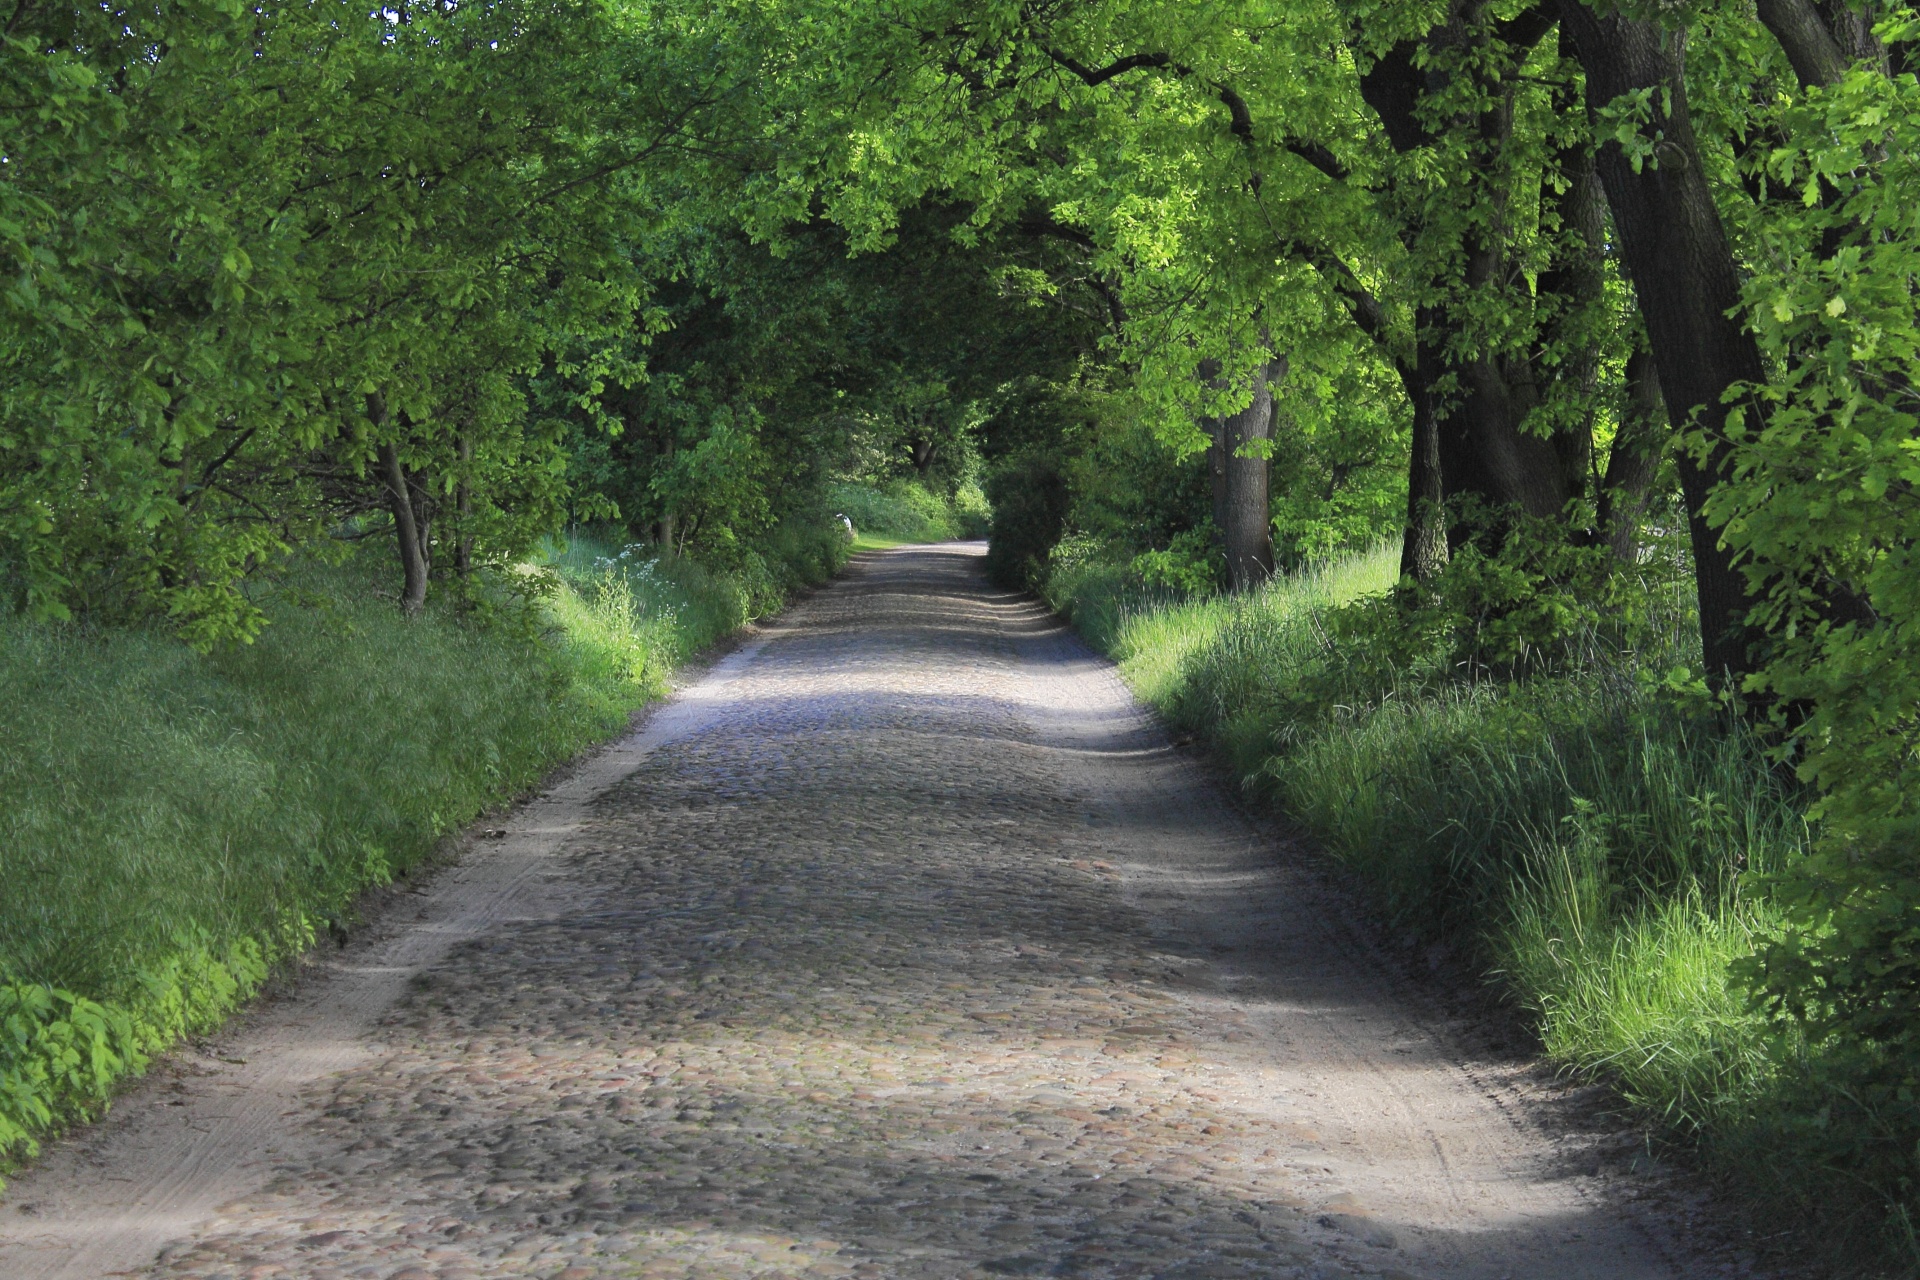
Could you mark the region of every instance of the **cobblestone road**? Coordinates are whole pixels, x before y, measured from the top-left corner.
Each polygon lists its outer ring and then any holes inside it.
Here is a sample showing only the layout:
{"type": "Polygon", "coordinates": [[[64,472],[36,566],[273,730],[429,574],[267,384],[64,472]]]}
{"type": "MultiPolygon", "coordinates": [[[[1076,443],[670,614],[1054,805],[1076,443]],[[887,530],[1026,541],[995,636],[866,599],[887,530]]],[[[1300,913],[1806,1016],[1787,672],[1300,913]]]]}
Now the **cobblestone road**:
{"type": "Polygon", "coordinates": [[[1555,1146],[1514,1120],[1324,916],[1333,900],[1279,860],[1132,704],[1109,671],[1028,602],[989,589],[972,546],[872,555],[795,610],[708,700],[706,714],[599,795],[545,872],[544,909],[457,944],[419,974],[372,1032],[374,1052],[303,1087],[313,1108],[250,1193],[177,1230],[152,1276],[405,1280],[781,1277],[1637,1277],[1676,1274],[1642,1226],[1558,1168],[1555,1146]]]}

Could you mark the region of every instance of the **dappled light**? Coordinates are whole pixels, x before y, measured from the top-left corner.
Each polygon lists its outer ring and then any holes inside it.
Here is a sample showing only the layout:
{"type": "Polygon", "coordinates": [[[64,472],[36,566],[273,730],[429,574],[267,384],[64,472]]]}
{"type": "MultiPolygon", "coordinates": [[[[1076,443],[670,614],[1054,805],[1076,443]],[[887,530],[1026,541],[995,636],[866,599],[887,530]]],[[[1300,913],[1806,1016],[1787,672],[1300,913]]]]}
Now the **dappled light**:
{"type": "Polygon", "coordinates": [[[1354,1276],[1481,1273],[1494,1267],[1573,1277],[1667,1276],[1616,1206],[1574,1194],[1460,1069],[1444,1037],[1374,976],[1342,930],[1142,715],[1111,675],[1053,622],[1031,627],[976,586],[977,559],[925,550],[872,559],[789,616],[757,652],[696,694],[557,849],[552,907],[463,943],[415,980],[380,1032],[387,1056],[339,1078],[312,1133],[324,1156],[285,1163],[264,1187],[166,1255],[160,1276],[272,1275],[519,1276],[1354,1276]]]}
{"type": "MultiPolygon", "coordinates": [[[[1708,1253],[1879,1278],[1920,1271],[1920,0],[1074,0],[650,0],[85,4],[19,0],[0,49],[0,820],[0,1169],[57,1168],[16,1225],[75,1273],[144,1267],[165,1236],[173,1272],[401,1276],[638,1274],[1471,1275],[1680,1266],[1613,1195],[1608,1142],[1715,1200],[1708,1253]],[[423,1172],[431,1126],[364,1140],[348,1166],[239,1148],[312,1102],[292,1075],[208,1047],[231,1017],[283,998],[332,1008],[345,1046],[414,972],[450,985],[409,997],[369,1100],[471,1036],[490,1046],[423,1172]],[[1438,1001],[1476,1007],[1602,1113],[1495,1140],[1446,1032],[1382,1011],[1438,1001]],[[522,1033],[543,1047],[528,1080],[590,1041],[739,1093],[708,1108],[652,1067],[597,1102],[574,1080],[540,1104],[487,1073],[522,1033]],[[934,1072],[986,1092],[789,1096],[754,1074],[763,1050],[795,1071],[934,1072]],[[1156,1076],[1157,1110],[1111,1099],[1057,1037],[1156,1076]],[[192,1124],[99,1124],[121,1092],[178,1086],[192,1124]],[[1023,1104],[961,1050],[1058,1073],[1066,1105],[1023,1104]],[[562,1187],[569,1124],[619,1185],[562,1187]],[[1099,1022],[1157,989],[1200,1020],[1099,1022]],[[273,1169],[277,1189],[244,1222],[205,1217],[273,1169]],[[701,1161],[737,1162],[721,1186],[641,1181],[701,1161]],[[816,1106],[776,1151],[732,1136],[816,1106]],[[1248,1074],[1297,1050],[1315,1063],[1272,1087],[1248,1074]],[[494,1088],[518,1148],[479,1135],[494,1088]],[[1240,1082],[1215,1101],[1178,1091],[1215,1071],[1240,1082]],[[887,1062],[908,1029],[938,1058],[887,1062]],[[79,1191],[88,1159],[127,1185],[79,1191]],[[582,971],[583,939],[627,959],[582,971]],[[211,1112],[193,1072],[236,1094],[211,1112]]],[[[350,1099],[309,1138],[324,1147],[389,1113],[350,1099]]]]}

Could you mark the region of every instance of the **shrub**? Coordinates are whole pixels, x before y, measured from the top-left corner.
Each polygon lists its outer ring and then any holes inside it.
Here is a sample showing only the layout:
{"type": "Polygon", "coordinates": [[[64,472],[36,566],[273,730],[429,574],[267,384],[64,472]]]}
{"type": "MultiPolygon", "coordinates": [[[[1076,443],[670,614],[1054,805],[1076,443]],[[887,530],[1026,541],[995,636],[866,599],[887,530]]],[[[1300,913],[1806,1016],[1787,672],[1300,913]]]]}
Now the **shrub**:
{"type": "Polygon", "coordinates": [[[1210,525],[1176,534],[1166,549],[1141,552],[1129,564],[1130,572],[1146,586],[1188,595],[1217,590],[1223,585],[1224,558],[1217,551],[1218,535],[1210,525]]]}
{"type": "Polygon", "coordinates": [[[987,567],[994,580],[1010,587],[1033,588],[1043,584],[1048,555],[1061,538],[1069,503],[1069,490],[1060,459],[1046,452],[1028,452],[1005,463],[989,477],[985,491],[992,508],[987,567]]]}

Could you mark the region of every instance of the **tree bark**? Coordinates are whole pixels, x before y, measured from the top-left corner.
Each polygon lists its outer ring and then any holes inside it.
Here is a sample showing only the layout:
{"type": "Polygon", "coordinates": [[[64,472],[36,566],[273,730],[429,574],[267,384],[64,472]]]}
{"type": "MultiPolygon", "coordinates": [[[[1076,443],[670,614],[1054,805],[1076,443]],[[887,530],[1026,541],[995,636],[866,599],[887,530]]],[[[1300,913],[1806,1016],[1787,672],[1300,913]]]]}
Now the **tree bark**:
{"type": "MultiPolygon", "coordinates": [[[[1224,421],[1218,417],[1210,417],[1203,420],[1201,425],[1209,441],[1205,456],[1209,482],[1210,514],[1214,528],[1222,538],[1223,556],[1227,514],[1227,474],[1224,459],[1224,421]]],[[[1220,377],[1220,361],[1210,358],[1200,362],[1198,373],[1199,379],[1214,391],[1225,390],[1225,382],[1220,377]]]]}
{"type": "Polygon", "coordinates": [[[1247,408],[1223,420],[1221,435],[1225,476],[1224,535],[1229,576],[1234,591],[1245,591],[1264,583],[1273,575],[1275,564],[1271,527],[1270,460],[1264,444],[1272,439],[1275,408],[1271,385],[1285,377],[1289,363],[1280,356],[1257,368],[1250,376],[1251,401],[1247,408]],[[1243,452],[1251,444],[1257,451],[1251,454],[1243,452]]]}
{"type": "Polygon", "coordinates": [[[1893,74],[1889,50],[1875,33],[1876,18],[1885,14],[1876,14],[1876,6],[1870,4],[1860,10],[1847,0],[1820,0],[1820,9],[1833,36],[1849,64],[1865,63],[1884,76],[1893,74]]]}
{"type": "Polygon", "coordinates": [[[471,436],[463,433],[458,443],[458,455],[461,467],[457,491],[457,517],[459,526],[456,547],[456,571],[463,580],[470,576],[472,568],[472,553],[474,541],[471,527],[472,503],[471,468],[473,449],[471,436]]]}
{"type": "MultiPolygon", "coordinates": [[[[1402,572],[1424,582],[1445,562],[1428,522],[1459,516],[1440,516],[1442,501],[1470,495],[1495,510],[1516,508],[1539,518],[1559,519],[1572,498],[1584,495],[1591,440],[1549,438],[1524,429],[1542,394],[1533,369],[1537,343],[1522,351],[1483,350],[1478,356],[1449,356],[1450,347],[1476,345],[1464,308],[1443,301],[1419,312],[1416,369],[1400,371],[1414,409],[1415,445],[1410,462],[1409,511],[1402,553],[1402,572]],[[1443,400],[1432,391],[1451,374],[1459,391],[1443,400]]],[[[1361,94],[1378,116],[1392,148],[1404,154],[1437,141],[1421,103],[1448,86],[1444,62],[1420,56],[1499,42],[1511,70],[1551,25],[1541,18],[1517,25],[1493,23],[1476,4],[1455,4],[1453,15],[1417,40],[1405,40],[1385,52],[1361,78],[1361,94]]],[[[1466,292],[1508,290],[1518,306],[1537,305],[1556,293],[1568,293],[1567,307],[1577,307],[1601,286],[1598,268],[1569,256],[1540,278],[1540,301],[1529,299],[1516,286],[1507,237],[1470,231],[1456,246],[1466,292]]],[[[1471,134],[1486,182],[1467,199],[1504,201],[1500,163],[1512,140],[1514,78],[1495,67],[1481,69],[1484,107],[1477,115],[1457,118],[1453,127],[1471,134]]],[[[1447,540],[1455,543],[1472,531],[1460,525],[1447,540]]],[[[1583,198],[1576,172],[1571,201],[1583,198]]],[[[1562,164],[1586,164],[1583,156],[1563,158],[1562,164]]],[[[1485,220],[1493,228],[1510,221],[1496,216],[1485,220]]],[[[1415,226],[1407,231],[1410,245],[1422,234],[1415,226]]]]}
{"type": "MultiPolygon", "coordinates": [[[[1495,509],[1516,508],[1539,519],[1561,518],[1566,504],[1560,460],[1552,440],[1525,429],[1526,420],[1542,399],[1530,356],[1537,343],[1521,351],[1487,349],[1494,336],[1474,334],[1471,319],[1453,313],[1458,303],[1438,309],[1450,329],[1467,336],[1480,353],[1459,361],[1462,401],[1441,421],[1440,450],[1447,495],[1472,495],[1495,509]]],[[[1461,132],[1471,131],[1481,178],[1473,195],[1491,215],[1470,226],[1460,245],[1466,297],[1507,296],[1515,308],[1529,305],[1511,269],[1508,193],[1498,169],[1513,140],[1515,82],[1486,70],[1478,74],[1485,105],[1477,116],[1459,120],[1461,132]]],[[[1453,21],[1429,34],[1429,44],[1445,43],[1462,48],[1493,43],[1495,36],[1478,4],[1457,4],[1453,21]]],[[[1549,271],[1539,280],[1542,296],[1560,282],[1549,271]]]]}
{"type": "Polygon", "coordinates": [[[384,444],[379,447],[378,459],[395,524],[398,552],[403,571],[402,612],[411,618],[422,613],[428,588],[429,564],[425,554],[410,483],[400,460],[396,444],[384,444]]]}
{"type": "MultiPolygon", "coordinates": [[[[1688,113],[1684,72],[1685,33],[1617,15],[1603,18],[1577,0],[1561,0],[1560,12],[1586,74],[1589,113],[1632,91],[1654,89],[1652,128],[1662,136],[1656,155],[1638,171],[1616,141],[1603,146],[1597,162],[1673,418],[1681,423],[1696,415],[1710,431],[1725,420],[1724,396],[1739,382],[1763,383],[1766,371],[1757,345],[1736,318],[1740,292],[1736,266],[1713,200],[1688,113]]],[[[1702,460],[1683,450],[1678,459],[1695,564],[1704,660],[1710,680],[1729,684],[1755,669],[1754,634],[1746,620],[1752,602],[1730,553],[1703,517],[1704,502],[1725,471],[1725,450],[1717,447],[1702,460]]],[[[1759,403],[1747,404],[1749,416],[1765,412],[1759,403]]]]}
{"type": "Polygon", "coordinates": [[[1473,495],[1495,508],[1517,508],[1534,517],[1552,519],[1561,517],[1565,503],[1560,462],[1551,440],[1521,429],[1523,422],[1539,401],[1537,388],[1522,369],[1505,360],[1484,356],[1464,362],[1462,382],[1467,393],[1462,403],[1444,417],[1439,435],[1441,461],[1447,496],[1473,495]]]}
{"type": "Polygon", "coordinates": [[[1811,0],[1757,0],[1757,15],[1780,44],[1801,83],[1806,86],[1829,85],[1843,78],[1850,58],[1829,28],[1823,15],[1811,0]]]}
{"type": "MultiPolygon", "coordinates": [[[[403,571],[402,612],[409,617],[416,616],[422,611],[427,592],[430,565],[426,553],[426,535],[415,493],[399,457],[397,444],[387,443],[378,446],[376,457],[380,480],[395,522],[397,550],[403,571]]],[[[377,430],[387,423],[389,412],[383,393],[376,391],[366,395],[367,418],[377,430]]]]}
{"type": "MultiPolygon", "coordinates": [[[[1560,352],[1560,362],[1550,383],[1560,403],[1550,441],[1558,463],[1561,507],[1588,494],[1593,465],[1595,408],[1600,384],[1601,349],[1595,334],[1612,320],[1606,313],[1606,207],[1590,139],[1583,138],[1561,149],[1555,164],[1566,183],[1555,204],[1564,238],[1538,285],[1541,297],[1555,300],[1561,310],[1551,319],[1547,338],[1560,352]],[[1569,400],[1578,410],[1566,412],[1569,400]]],[[[1576,87],[1568,85],[1556,93],[1556,109],[1569,115],[1579,109],[1576,87]]],[[[1573,58],[1570,42],[1562,35],[1561,57],[1573,58]]]]}
{"type": "Polygon", "coordinates": [[[1225,533],[1228,522],[1227,475],[1224,458],[1224,420],[1219,417],[1206,420],[1205,427],[1209,440],[1206,457],[1210,484],[1210,509],[1214,526],[1221,536],[1224,555],[1225,533]]]}
{"type": "MultiPolygon", "coordinates": [[[[1222,537],[1230,585],[1235,592],[1247,590],[1271,578],[1274,570],[1270,505],[1270,461],[1264,448],[1249,457],[1241,453],[1250,442],[1271,440],[1274,412],[1271,383],[1284,378],[1288,362],[1282,356],[1255,368],[1248,378],[1249,406],[1231,415],[1206,421],[1209,438],[1208,459],[1214,522],[1222,537]]],[[[1204,363],[1201,375],[1219,390],[1218,365],[1212,360],[1204,363]]]]}
{"type": "MultiPolygon", "coordinates": [[[[654,521],[654,542],[666,558],[673,558],[676,553],[676,519],[671,511],[663,511],[654,521]]],[[[661,448],[659,465],[663,470],[674,458],[676,441],[670,427],[661,448]]]]}
{"type": "Polygon", "coordinates": [[[1893,74],[1893,65],[1887,56],[1887,48],[1874,33],[1873,12],[1860,12],[1842,0],[1764,0],[1754,5],[1764,26],[1779,42],[1803,88],[1839,83],[1853,65],[1862,61],[1884,76],[1893,74]]]}
{"type": "Polygon", "coordinates": [[[1438,426],[1427,360],[1437,363],[1437,354],[1421,350],[1415,365],[1397,362],[1399,375],[1413,411],[1406,521],[1404,528],[1400,572],[1402,578],[1430,585],[1447,563],[1449,550],[1446,532],[1445,495],[1439,448],[1438,426]]]}

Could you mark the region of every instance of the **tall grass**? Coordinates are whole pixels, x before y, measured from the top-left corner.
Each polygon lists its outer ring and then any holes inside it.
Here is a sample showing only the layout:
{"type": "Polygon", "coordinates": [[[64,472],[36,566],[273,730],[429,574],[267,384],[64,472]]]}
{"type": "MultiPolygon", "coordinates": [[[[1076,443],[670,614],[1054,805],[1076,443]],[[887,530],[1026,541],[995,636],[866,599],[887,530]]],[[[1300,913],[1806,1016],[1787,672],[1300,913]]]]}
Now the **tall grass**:
{"type": "Polygon", "coordinates": [[[1504,689],[1482,685],[1387,701],[1368,712],[1333,720],[1264,764],[1261,777],[1280,801],[1319,835],[1331,853],[1368,880],[1393,916],[1426,935],[1467,939],[1535,1017],[1547,1052],[1572,1066],[1605,1073],[1641,1109],[1680,1131],[1707,1132],[1745,1115],[1770,1086],[1769,1030],[1727,985],[1729,966],[1767,925],[1766,905],[1747,890],[1749,874],[1776,869],[1801,850],[1806,834],[1798,811],[1745,731],[1681,716],[1629,678],[1603,673],[1504,689]]]}
{"type": "Polygon", "coordinates": [[[741,574],[718,573],[687,557],[661,557],[647,544],[621,544],[582,530],[574,530],[543,548],[539,561],[557,572],[561,586],[545,600],[544,612],[564,639],[564,647],[583,687],[635,688],[650,698],[664,691],[668,674],[691,656],[779,603],[787,592],[741,574]]]}
{"type": "MultiPolygon", "coordinates": [[[[1241,595],[1187,595],[1138,586],[1125,566],[1103,560],[1094,547],[1052,563],[1043,591],[1051,606],[1069,618],[1080,632],[1116,661],[1136,694],[1178,722],[1215,724],[1246,717],[1264,726],[1273,721],[1268,697],[1275,675],[1285,679],[1319,657],[1324,647],[1312,620],[1327,610],[1391,587],[1398,571],[1394,551],[1384,546],[1331,559],[1305,572],[1276,580],[1267,590],[1241,595]]],[[[1235,762],[1257,768],[1258,758],[1235,762]]]]}
{"type": "Polygon", "coordinates": [[[497,599],[498,618],[486,625],[443,605],[410,623],[380,594],[385,566],[309,568],[261,592],[271,623],[256,643],[200,655],[159,632],[52,627],[0,616],[0,1006],[0,1157],[31,1150],[36,1134],[102,1104],[114,1081],[182,1034],[214,1025],[281,961],[347,920],[357,893],[421,864],[441,836],[530,786],[548,769],[618,729],[632,710],[663,692],[673,667],[774,604],[774,578],[816,579],[837,566],[841,540],[826,532],[762,559],[757,574],[716,573],[684,558],[663,564],[580,538],[548,549],[552,580],[530,612],[497,599]]]}
{"type": "Polygon", "coordinates": [[[1835,1223],[1871,1221],[1884,1210],[1873,1194],[1823,1170],[1817,1150],[1794,1137],[1796,1113],[1808,1107],[1806,1061],[1821,1050],[1753,1012],[1729,972],[1774,925],[1764,877],[1800,854],[1808,841],[1802,798],[1783,783],[1748,730],[1669,691],[1659,676],[1678,654],[1622,653],[1597,644],[1570,668],[1521,680],[1411,679],[1370,689],[1344,679],[1338,607],[1388,589],[1397,571],[1393,548],[1381,548],[1284,578],[1241,598],[1178,599],[1132,587],[1124,569],[1085,555],[1055,564],[1046,593],[1171,723],[1208,741],[1251,791],[1286,810],[1365,885],[1404,935],[1462,947],[1532,1017],[1548,1056],[1573,1070],[1604,1079],[1656,1130],[1693,1143],[1757,1198],[1835,1223]]]}

